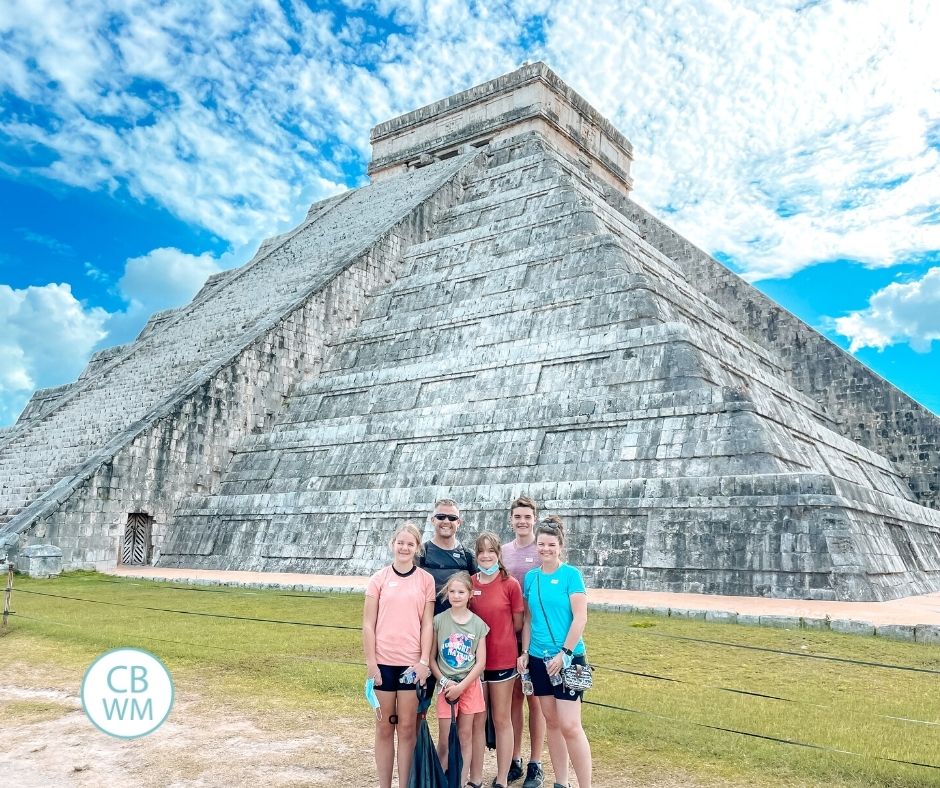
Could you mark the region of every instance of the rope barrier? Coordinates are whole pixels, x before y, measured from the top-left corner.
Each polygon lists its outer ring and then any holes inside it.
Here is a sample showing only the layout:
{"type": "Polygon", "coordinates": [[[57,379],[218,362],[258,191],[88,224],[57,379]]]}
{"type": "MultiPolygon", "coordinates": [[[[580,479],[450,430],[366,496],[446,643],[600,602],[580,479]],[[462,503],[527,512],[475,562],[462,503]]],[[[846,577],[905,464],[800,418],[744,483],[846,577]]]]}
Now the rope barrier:
{"type": "MultiPolygon", "coordinates": [[[[366,663],[344,660],[331,660],[312,656],[288,654],[280,654],[274,655],[267,651],[257,651],[220,646],[204,643],[197,643],[159,638],[148,635],[135,634],[135,638],[169,644],[190,646],[237,654],[242,654],[257,657],[310,662],[320,662],[328,664],[338,664],[364,668],[366,663]]],[[[50,624],[75,630],[86,631],[83,627],[74,624],[39,618],[19,613],[15,615],[19,618],[43,624],[50,624]]]]}
{"type": "MultiPolygon", "coordinates": [[[[221,593],[231,595],[259,596],[260,595],[284,597],[326,599],[328,595],[309,592],[299,593],[273,592],[266,590],[251,591],[239,590],[232,590],[224,588],[210,588],[186,585],[187,586],[165,585],[155,585],[149,587],[153,590],[167,590],[192,591],[210,593],[221,593]]],[[[98,582],[121,585],[128,585],[136,587],[144,587],[143,583],[132,582],[119,580],[110,580],[99,577],[98,582]]],[[[165,582],[157,580],[153,582],[165,582]]]]}
{"type": "Polygon", "coordinates": [[[309,627],[361,631],[361,627],[354,626],[329,624],[249,617],[226,614],[199,612],[134,605],[124,603],[90,599],[45,593],[32,590],[20,589],[18,593],[23,593],[74,601],[120,607],[131,609],[214,618],[309,627]]]}
{"type": "Polygon", "coordinates": [[[637,715],[674,723],[686,724],[707,729],[739,735],[788,745],[858,757],[868,758],[900,764],[936,770],[940,770],[940,765],[898,759],[866,753],[862,753],[789,739],[703,723],[686,719],[680,719],[629,708],[587,700],[583,700],[584,704],[637,715]]]}
{"type": "MultiPolygon", "coordinates": [[[[592,666],[596,669],[630,675],[638,677],[681,684],[697,688],[725,692],[807,706],[820,709],[832,709],[833,707],[821,704],[743,689],[690,682],[682,679],[626,669],[600,665],[592,662],[592,666]]],[[[940,726],[940,722],[880,714],[873,712],[866,712],[867,716],[930,726],[940,726]]]]}
{"type": "Polygon", "coordinates": [[[799,652],[714,640],[690,637],[657,632],[653,632],[647,629],[639,629],[635,631],[662,638],[730,647],[797,657],[838,662],[863,666],[940,675],[940,669],[918,667],[853,659],[849,658],[799,652]]]}

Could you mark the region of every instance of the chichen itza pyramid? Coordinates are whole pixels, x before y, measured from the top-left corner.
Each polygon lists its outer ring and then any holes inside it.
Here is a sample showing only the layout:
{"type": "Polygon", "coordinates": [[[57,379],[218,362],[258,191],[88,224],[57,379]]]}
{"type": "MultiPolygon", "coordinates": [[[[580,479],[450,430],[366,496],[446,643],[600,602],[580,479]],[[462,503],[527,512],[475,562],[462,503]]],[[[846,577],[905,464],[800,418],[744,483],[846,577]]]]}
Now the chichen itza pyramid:
{"type": "Polygon", "coordinates": [[[632,147],[622,134],[540,62],[377,126],[373,131],[372,184],[314,204],[299,227],[264,243],[249,264],[212,277],[189,305],[154,315],[135,342],[99,352],[73,384],[37,392],[15,425],[0,433],[0,540],[15,552],[31,544],[57,544],[67,567],[113,567],[115,563],[366,574],[385,561],[389,529],[407,517],[421,517],[442,493],[462,501],[469,533],[487,527],[505,532],[506,504],[524,492],[567,520],[573,536],[569,557],[595,586],[832,599],[886,599],[940,589],[940,420],[630,201],[632,147]]]}

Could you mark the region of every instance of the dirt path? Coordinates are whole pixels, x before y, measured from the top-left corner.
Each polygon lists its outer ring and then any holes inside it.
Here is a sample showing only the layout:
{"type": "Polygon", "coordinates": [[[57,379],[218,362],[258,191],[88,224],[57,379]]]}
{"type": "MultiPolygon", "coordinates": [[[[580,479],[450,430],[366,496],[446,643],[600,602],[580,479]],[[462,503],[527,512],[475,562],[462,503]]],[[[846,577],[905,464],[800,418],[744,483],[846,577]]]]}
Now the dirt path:
{"type": "MultiPolygon", "coordinates": [[[[131,785],[158,788],[217,786],[332,786],[354,788],[375,788],[371,730],[363,727],[361,719],[312,713],[287,717],[280,710],[251,716],[227,712],[206,702],[194,687],[178,686],[177,699],[168,721],[153,734],[130,742],[103,735],[85,716],[75,687],[69,687],[72,678],[22,663],[5,668],[0,684],[0,727],[4,743],[0,750],[0,770],[5,783],[22,788],[47,788],[51,785],[96,788],[131,785]]],[[[596,774],[595,785],[599,788],[630,788],[641,785],[653,788],[704,788],[706,784],[684,775],[663,776],[640,782],[607,769],[596,774]]],[[[494,756],[487,752],[487,786],[495,769],[494,756]]]]}

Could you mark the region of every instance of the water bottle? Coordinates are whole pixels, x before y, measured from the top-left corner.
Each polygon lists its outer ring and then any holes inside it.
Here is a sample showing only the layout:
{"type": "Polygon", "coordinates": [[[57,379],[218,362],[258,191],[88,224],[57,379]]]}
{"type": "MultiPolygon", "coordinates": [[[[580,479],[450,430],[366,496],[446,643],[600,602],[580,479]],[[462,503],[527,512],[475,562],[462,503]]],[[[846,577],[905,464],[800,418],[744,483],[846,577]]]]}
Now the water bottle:
{"type": "Polygon", "coordinates": [[[521,688],[524,695],[529,696],[534,695],[534,687],[529,672],[526,671],[521,674],[521,688]]]}
{"type": "MultiPolygon", "coordinates": [[[[549,679],[552,686],[558,686],[562,684],[563,678],[560,672],[554,675],[549,674],[549,679]]],[[[549,662],[551,662],[554,657],[547,657],[543,660],[547,667],[549,662]]]]}
{"type": "Polygon", "coordinates": [[[401,684],[415,684],[417,681],[417,676],[416,671],[412,669],[404,671],[400,676],[399,680],[401,684]]]}

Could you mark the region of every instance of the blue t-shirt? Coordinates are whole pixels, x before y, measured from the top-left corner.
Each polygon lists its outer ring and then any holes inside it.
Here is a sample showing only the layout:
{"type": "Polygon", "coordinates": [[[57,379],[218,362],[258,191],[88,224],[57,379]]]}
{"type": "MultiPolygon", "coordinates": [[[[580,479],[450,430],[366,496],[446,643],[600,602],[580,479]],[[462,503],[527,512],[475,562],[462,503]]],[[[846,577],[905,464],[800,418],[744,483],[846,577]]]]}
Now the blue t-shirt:
{"type": "MultiPolygon", "coordinates": [[[[560,651],[573,620],[573,615],[569,597],[575,593],[585,593],[585,586],[580,570],[563,562],[552,574],[544,574],[540,567],[525,574],[524,595],[531,614],[531,635],[529,649],[530,654],[537,657],[553,657],[560,651]],[[549,627],[553,636],[549,634],[549,627]]],[[[579,639],[577,645],[572,649],[574,654],[581,655],[585,650],[583,640],[579,639]]]]}

